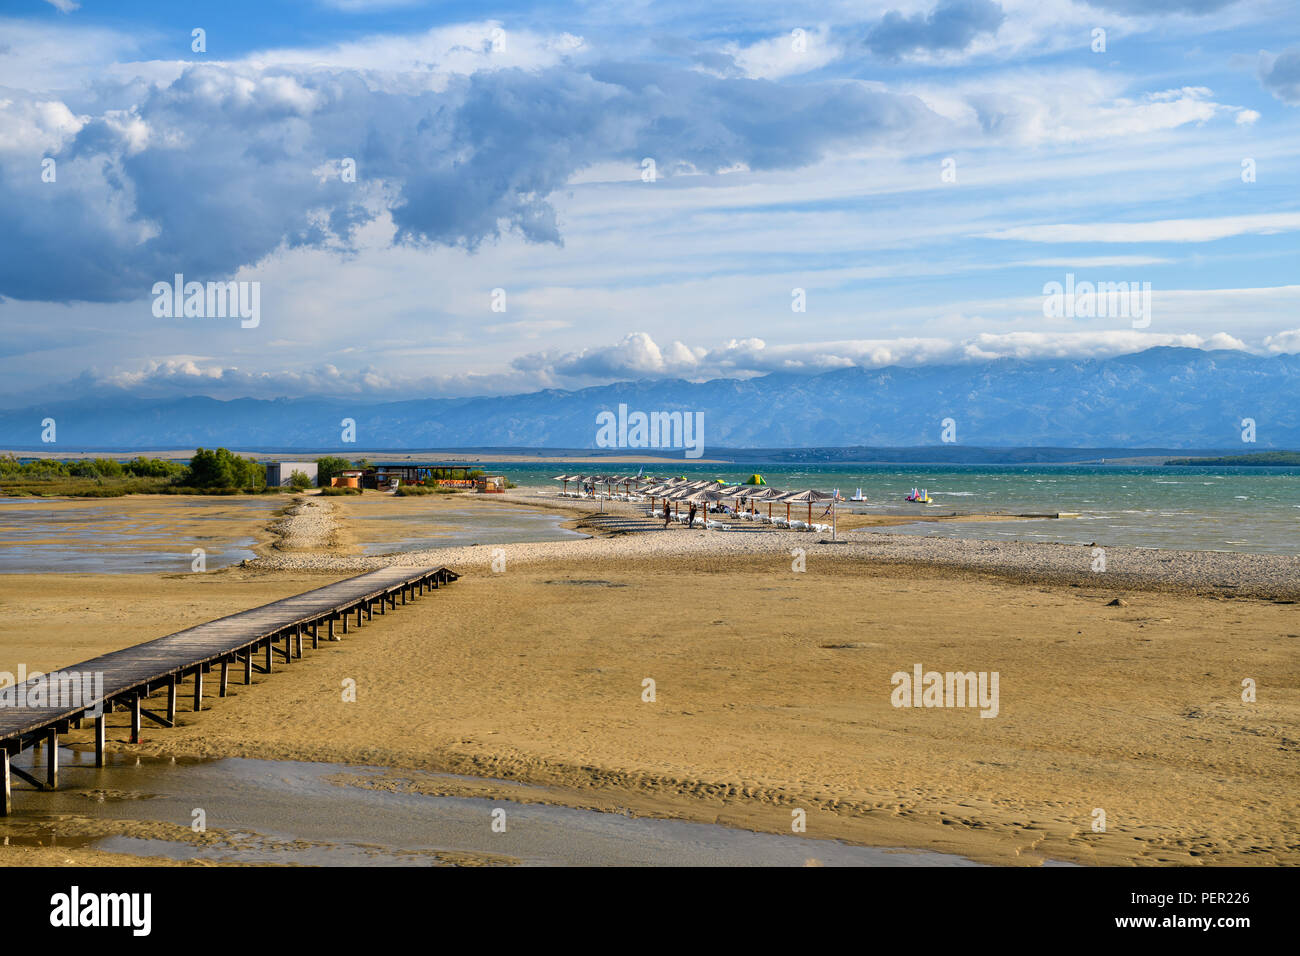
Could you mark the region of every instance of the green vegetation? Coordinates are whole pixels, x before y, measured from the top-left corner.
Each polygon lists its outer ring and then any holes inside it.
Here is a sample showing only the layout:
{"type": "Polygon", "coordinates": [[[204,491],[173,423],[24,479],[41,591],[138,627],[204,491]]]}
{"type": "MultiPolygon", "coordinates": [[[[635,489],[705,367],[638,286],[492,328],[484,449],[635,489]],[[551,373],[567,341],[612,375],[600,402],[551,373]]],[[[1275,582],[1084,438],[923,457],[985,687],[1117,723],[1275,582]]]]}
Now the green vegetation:
{"type": "Polygon", "coordinates": [[[311,478],[305,473],[295,469],[291,474],[289,481],[289,487],[300,491],[312,487],[313,483],[311,478]]]}
{"type": "Polygon", "coordinates": [[[199,449],[188,467],[176,462],[138,457],[126,463],[104,458],[72,460],[39,459],[22,463],[14,456],[0,456],[0,495],[50,497],[63,496],[86,497],[115,497],[130,494],[228,494],[278,492],[276,488],[266,489],[264,467],[252,459],[241,458],[223,448],[213,451],[199,449]]]}
{"type": "Polygon", "coordinates": [[[1207,465],[1211,466],[1228,465],[1251,466],[1300,466],[1300,452],[1274,451],[1221,457],[1174,459],[1164,462],[1168,466],[1193,465],[1207,465]]]}
{"type": "Polygon", "coordinates": [[[362,489],[349,487],[333,487],[327,486],[321,488],[319,494],[323,496],[331,496],[358,495],[362,494],[362,489]]]}
{"type": "Polygon", "coordinates": [[[179,463],[162,459],[146,459],[142,457],[137,457],[123,466],[127,473],[140,477],[176,479],[182,476],[186,470],[185,466],[179,463]]]}
{"type": "Polygon", "coordinates": [[[233,488],[259,491],[266,487],[265,467],[251,458],[241,458],[223,447],[214,451],[199,448],[191,460],[188,474],[179,479],[178,483],[201,489],[218,489],[233,488]]]}
{"type": "Polygon", "coordinates": [[[54,497],[58,496],[113,497],[129,494],[157,493],[167,490],[169,482],[185,472],[183,465],[159,459],[138,458],[124,464],[115,460],[102,458],[65,461],[44,458],[22,463],[14,456],[0,456],[0,495],[54,497]]]}
{"type": "Polygon", "coordinates": [[[436,467],[429,469],[428,477],[424,480],[436,481],[441,480],[464,479],[472,479],[484,476],[486,472],[482,469],[475,469],[471,470],[467,473],[449,468],[436,467]]]}
{"type": "Polygon", "coordinates": [[[330,480],[346,470],[350,470],[354,467],[347,459],[336,456],[326,456],[316,459],[318,471],[317,482],[323,487],[329,486],[330,480]]]}
{"type": "Polygon", "coordinates": [[[432,486],[430,485],[400,485],[395,491],[395,496],[418,496],[434,494],[455,494],[460,493],[463,489],[432,486]]]}

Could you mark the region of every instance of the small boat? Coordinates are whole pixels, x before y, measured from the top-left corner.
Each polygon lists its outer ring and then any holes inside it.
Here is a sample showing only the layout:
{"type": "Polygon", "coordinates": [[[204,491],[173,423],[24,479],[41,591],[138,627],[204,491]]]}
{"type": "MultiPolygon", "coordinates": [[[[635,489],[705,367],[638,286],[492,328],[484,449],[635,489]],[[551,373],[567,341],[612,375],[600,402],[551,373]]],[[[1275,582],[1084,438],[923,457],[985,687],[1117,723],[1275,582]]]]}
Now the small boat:
{"type": "Polygon", "coordinates": [[[849,498],[850,501],[857,502],[864,502],[868,499],[863,495],[861,487],[859,487],[855,495],[849,498]]]}
{"type": "Polygon", "coordinates": [[[932,503],[932,499],[928,494],[928,490],[924,489],[914,489],[904,499],[910,502],[927,504],[932,503]]]}

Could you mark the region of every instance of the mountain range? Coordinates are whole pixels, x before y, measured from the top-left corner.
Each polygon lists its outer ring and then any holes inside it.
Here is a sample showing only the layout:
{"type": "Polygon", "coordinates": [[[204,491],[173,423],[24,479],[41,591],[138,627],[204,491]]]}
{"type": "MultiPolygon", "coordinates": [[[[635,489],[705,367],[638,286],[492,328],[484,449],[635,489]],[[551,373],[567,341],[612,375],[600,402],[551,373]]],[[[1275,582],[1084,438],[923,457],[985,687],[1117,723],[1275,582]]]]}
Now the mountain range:
{"type": "Polygon", "coordinates": [[[597,447],[597,414],[626,405],[629,411],[703,413],[705,456],[710,446],[781,448],[938,445],[951,439],[958,445],[1271,449],[1300,447],[1300,356],[1159,347],[1135,354],[1097,359],[1004,359],[976,364],[836,370],[814,375],[781,372],[744,380],[642,380],[574,390],[552,389],[506,396],[379,401],[325,394],[304,398],[218,400],[208,397],[145,398],[114,390],[0,411],[0,446],[40,449],[44,419],[55,419],[57,446],[135,448],[219,446],[327,449],[341,447],[342,420],[354,419],[356,448],[597,447]],[[1254,424],[1254,444],[1242,440],[1250,419],[1254,424]]]}

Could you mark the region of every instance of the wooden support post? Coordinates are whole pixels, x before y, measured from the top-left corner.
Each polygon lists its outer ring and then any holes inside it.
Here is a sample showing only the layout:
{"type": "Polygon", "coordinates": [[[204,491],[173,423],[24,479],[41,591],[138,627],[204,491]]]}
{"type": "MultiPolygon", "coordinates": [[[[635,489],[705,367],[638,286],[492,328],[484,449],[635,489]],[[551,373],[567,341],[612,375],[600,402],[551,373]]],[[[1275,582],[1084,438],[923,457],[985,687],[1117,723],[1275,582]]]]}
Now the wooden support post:
{"type": "Polygon", "coordinates": [[[295,654],[296,658],[301,659],[303,655],[303,628],[301,624],[295,625],[295,654]]]}
{"type": "Polygon", "coordinates": [[[133,744],[139,744],[141,735],[141,694],[138,693],[133,696],[131,704],[131,735],[130,742],[133,744]]]}
{"type": "Polygon", "coordinates": [[[407,586],[403,585],[401,589],[402,599],[402,604],[404,607],[407,603],[407,586]]]}
{"type": "Polygon", "coordinates": [[[265,673],[270,674],[272,673],[272,661],[273,651],[271,638],[267,638],[265,646],[265,673]]]}
{"type": "Polygon", "coordinates": [[[48,731],[47,766],[47,785],[49,790],[57,790],[58,782],[58,735],[56,730],[52,729],[48,731]]]}
{"type": "Polygon", "coordinates": [[[227,696],[229,671],[229,658],[223,658],[221,662],[220,671],[219,697],[223,698],[227,696]]]}
{"type": "MultiPolygon", "coordinates": [[[[374,602],[369,600],[365,601],[365,613],[366,621],[368,622],[372,621],[373,617],[374,602]]],[[[360,615],[358,615],[358,623],[360,623],[360,615]]]]}
{"type": "Polygon", "coordinates": [[[7,745],[0,745],[0,817],[9,815],[12,811],[12,795],[10,765],[10,759],[7,745]]]}
{"type": "Polygon", "coordinates": [[[333,642],[338,640],[335,635],[335,616],[332,612],[328,622],[327,635],[329,640],[333,642]]]}
{"type": "Polygon", "coordinates": [[[253,651],[251,647],[245,650],[244,661],[244,683],[251,686],[253,669],[252,662],[252,655],[253,651]]]}
{"type": "Polygon", "coordinates": [[[319,648],[319,621],[314,621],[311,626],[312,649],[315,650],[319,648]]]}
{"type": "Polygon", "coordinates": [[[203,678],[203,669],[200,667],[195,669],[194,678],[193,710],[198,713],[202,708],[203,678]]]}
{"type": "Polygon", "coordinates": [[[342,614],[342,634],[347,635],[349,631],[350,611],[344,611],[342,614]]]}
{"type": "MultiPolygon", "coordinates": [[[[357,623],[358,627],[360,627],[362,623],[362,608],[359,604],[356,609],[357,623]]],[[[367,605],[367,612],[368,614],[370,609],[367,605]]]]}
{"type": "Polygon", "coordinates": [[[175,725],[177,709],[177,679],[176,675],[171,675],[168,679],[167,713],[166,713],[168,721],[174,726],[175,725]]]}
{"type": "Polygon", "coordinates": [[[95,766],[102,768],[105,764],[106,734],[106,718],[103,714],[95,718],[95,766]]]}

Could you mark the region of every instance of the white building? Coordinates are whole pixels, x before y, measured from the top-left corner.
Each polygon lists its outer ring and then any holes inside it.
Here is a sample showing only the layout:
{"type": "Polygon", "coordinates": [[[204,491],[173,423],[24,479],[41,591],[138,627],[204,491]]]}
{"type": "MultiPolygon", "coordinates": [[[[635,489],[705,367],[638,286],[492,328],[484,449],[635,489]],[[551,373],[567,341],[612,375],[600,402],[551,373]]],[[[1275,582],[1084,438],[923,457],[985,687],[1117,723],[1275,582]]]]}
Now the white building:
{"type": "Polygon", "coordinates": [[[313,486],[317,483],[318,470],[315,462],[291,461],[281,461],[266,464],[268,487],[275,486],[289,486],[291,477],[295,471],[301,472],[309,477],[313,486]]]}

